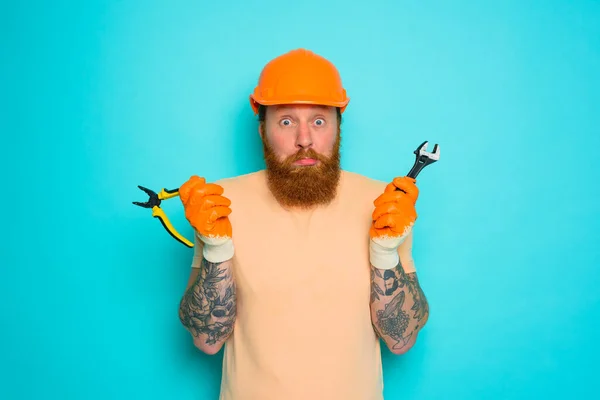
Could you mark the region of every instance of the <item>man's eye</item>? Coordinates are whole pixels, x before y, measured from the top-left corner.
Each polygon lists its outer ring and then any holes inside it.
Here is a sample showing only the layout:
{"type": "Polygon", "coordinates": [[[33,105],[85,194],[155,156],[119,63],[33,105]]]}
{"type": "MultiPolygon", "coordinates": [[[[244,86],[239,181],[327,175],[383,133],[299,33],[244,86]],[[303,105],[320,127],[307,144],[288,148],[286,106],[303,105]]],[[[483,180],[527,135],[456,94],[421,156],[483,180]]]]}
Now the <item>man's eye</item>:
{"type": "Polygon", "coordinates": [[[316,120],[315,123],[317,126],[321,126],[325,124],[325,120],[320,118],[316,120]]]}
{"type": "Polygon", "coordinates": [[[281,122],[282,125],[285,126],[290,126],[292,123],[290,119],[283,119],[281,122]]]}

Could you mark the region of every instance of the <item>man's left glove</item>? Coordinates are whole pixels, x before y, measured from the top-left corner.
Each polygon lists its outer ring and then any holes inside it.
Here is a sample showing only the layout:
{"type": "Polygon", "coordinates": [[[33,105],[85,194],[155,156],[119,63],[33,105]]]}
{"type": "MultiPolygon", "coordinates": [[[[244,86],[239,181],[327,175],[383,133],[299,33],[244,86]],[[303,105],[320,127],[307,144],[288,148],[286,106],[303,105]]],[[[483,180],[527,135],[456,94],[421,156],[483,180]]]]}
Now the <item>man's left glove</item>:
{"type": "Polygon", "coordinates": [[[397,266],[399,262],[398,248],[410,233],[417,218],[415,205],[419,194],[415,179],[405,176],[395,178],[391,183],[387,185],[383,193],[374,201],[375,209],[372,215],[372,224],[370,230],[370,262],[376,269],[391,269],[397,266]]]}

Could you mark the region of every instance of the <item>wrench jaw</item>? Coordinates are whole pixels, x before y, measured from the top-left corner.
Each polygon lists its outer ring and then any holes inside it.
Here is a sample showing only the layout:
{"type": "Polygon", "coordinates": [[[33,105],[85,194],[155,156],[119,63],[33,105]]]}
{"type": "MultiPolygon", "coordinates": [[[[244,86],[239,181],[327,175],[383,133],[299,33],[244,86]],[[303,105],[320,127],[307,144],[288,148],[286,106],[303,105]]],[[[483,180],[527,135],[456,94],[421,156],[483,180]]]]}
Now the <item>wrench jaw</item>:
{"type": "Polygon", "coordinates": [[[415,151],[413,153],[418,157],[425,154],[428,145],[428,141],[424,141],[423,143],[419,145],[415,151]]]}
{"type": "Polygon", "coordinates": [[[420,145],[414,153],[418,156],[424,156],[428,158],[429,159],[434,160],[430,162],[433,162],[438,161],[440,157],[440,153],[439,146],[438,144],[435,144],[432,152],[427,152],[428,141],[426,141],[420,145]]]}
{"type": "Polygon", "coordinates": [[[415,163],[410,171],[407,176],[416,179],[417,176],[423,168],[439,160],[440,150],[438,144],[435,144],[434,147],[433,152],[427,152],[428,141],[424,141],[414,152],[416,158],[415,163]]]}
{"type": "MultiPolygon", "coordinates": [[[[415,179],[422,169],[427,166],[439,160],[440,152],[438,144],[434,144],[433,152],[427,152],[428,141],[424,141],[414,152],[416,159],[414,164],[412,168],[407,175],[409,177],[415,179]]],[[[397,191],[403,191],[402,189],[396,188],[397,191]]]]}
{"type": "Polygon", "coordinates": [[[427,152],[426,154],[431,160],[438,161],[440,157],[440,152],[439,145],[437,144],[435,144],[432,152],[427,152]]]}

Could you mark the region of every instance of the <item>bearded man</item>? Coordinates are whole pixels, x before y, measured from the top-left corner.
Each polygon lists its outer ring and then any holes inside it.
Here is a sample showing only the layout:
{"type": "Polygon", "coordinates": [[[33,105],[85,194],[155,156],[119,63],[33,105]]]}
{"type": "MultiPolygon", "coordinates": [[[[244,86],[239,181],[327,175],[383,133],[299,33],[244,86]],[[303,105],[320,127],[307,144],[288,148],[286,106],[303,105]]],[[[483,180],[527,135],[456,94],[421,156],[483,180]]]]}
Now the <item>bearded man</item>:
{"type": "Polygon", "coordinates": [[[413,346],[429,315],[429,306],[418,281],[412,254],[413,228],[417,215],[415,207],[419,192],[414,179],[400,175],[387,184],[343,169],[340,164],[341,120],[349,101],[337,68],[325,58],[305,49],[296,49],[272,59],[263,69],[250,100],[251,107],[258,116],[258,131],[263,143],[266,169],[210,183],[195,174],[179,190],[186,217],[195,230],[195,249],[190,277],[179,308],[180,321],[190,333],[197,348],[208,354],[216,354],[224,346],[220,400],[375,400],[383,399],[383,380],[380,342],[384,343],[392,353],[402,355],[413,346]]]}

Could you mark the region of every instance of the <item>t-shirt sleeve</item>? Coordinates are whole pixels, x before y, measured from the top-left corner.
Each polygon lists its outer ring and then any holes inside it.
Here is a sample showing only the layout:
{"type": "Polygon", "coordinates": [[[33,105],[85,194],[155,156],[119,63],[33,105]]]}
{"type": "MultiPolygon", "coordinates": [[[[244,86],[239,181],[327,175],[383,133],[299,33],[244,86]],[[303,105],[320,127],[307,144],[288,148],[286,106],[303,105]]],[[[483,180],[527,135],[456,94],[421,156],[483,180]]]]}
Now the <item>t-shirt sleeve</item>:
{"type": "Polygon", "coordinates": [[[398,248],[398,252],[402,266],[406,274],[416,272],[415,262],[414,261],[412,252],[413,242],[413,231],[411,231],[404,241],[398,248]]]}
{"type": "Polygon", "coordinates": [[[200,268],[203,258],[203,243],[198,237],[198,236],[194,230],[194,251],[191,266],[193,268],[200,268]]]}

